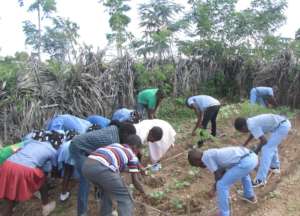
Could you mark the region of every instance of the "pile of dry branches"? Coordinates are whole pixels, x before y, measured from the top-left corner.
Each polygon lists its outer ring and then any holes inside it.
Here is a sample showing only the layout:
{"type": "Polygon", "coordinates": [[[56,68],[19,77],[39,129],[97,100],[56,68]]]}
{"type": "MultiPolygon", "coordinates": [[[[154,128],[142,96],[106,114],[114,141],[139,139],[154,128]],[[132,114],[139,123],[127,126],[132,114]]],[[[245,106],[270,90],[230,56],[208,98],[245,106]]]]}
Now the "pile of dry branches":
{"type": "Polygon", "coordinates": [[[55,114],[69,113],[84,118],[91,114],[96,114],[109,116],[114,108],[119,105],[132,106],[134,102],[134,91],[133,84],[134,80],[132,68],[132,59],[125,57],[115,62],[112,67],[105,67],[102,61],[101,53],[96,54],[90,53],[83,53],[80,58],[80,63],[72,66],[63,74],[56,74],[52,73],[43,65],[32,59],[28,63],[26,68],[18,73],[17,78],[17,84],[15,93],[2,100],[0,106],[0,143],[14,142],[34,128],[40,128],[44,127],[48,120],[52,118],[55,114]]]}
{"type": "Polygon", "coordinates": [[[268,86],[273,87],[275,95],[281,105],[288,105],[294,108],[300,108],[300,72],[297,67],[296,62],[291,51],[285,51],[270,64],[264,66],[254,74],[255,77],[254,82],[254,86],[268,86]]]}

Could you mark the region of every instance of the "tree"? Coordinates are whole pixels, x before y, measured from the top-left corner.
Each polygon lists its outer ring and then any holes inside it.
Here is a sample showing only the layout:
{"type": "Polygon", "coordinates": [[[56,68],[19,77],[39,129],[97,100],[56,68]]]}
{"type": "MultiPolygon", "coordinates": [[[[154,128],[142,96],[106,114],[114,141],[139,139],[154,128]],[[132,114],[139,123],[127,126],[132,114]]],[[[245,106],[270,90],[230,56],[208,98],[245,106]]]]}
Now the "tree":
{"type": "MultiPolygon", "coordinates": [[[[26,38],[25,42],[33,47],[34,50],[37,50],[37,52],[39,60],[41,60],[41,56],[42,36],[42,20],[45,18],[49,18],[52,13],[56,11],[56,4],[55,0],[36,0],[29,6],[28,11],[31,12],[36,12],[37,14],[37,25],[28,20],[24,21],[23,30],[26,36],[26,38]]],[[[19,2],[20,6],[24,6],[24,2],[23,0],[19,0],[19,2]]]]}
{"type": "Polygon", "coordinates": [[[61,17],[57,17],[52,19],[53,25],[52,27],[47,26],[44,33],[42,37],[43,45],[43,51],[49,54],[51,58],[53,58],[59,62],[65,62],[67,57],[70,63],[72,59],[71,55],[76,58],[76,54],[75,45],[77,45],[77,40],[79,36],[78,32],[79,28],[77,24],[73,22],[68,19],[65,19],[61,17]]]}
{"type": "Polygon", "coordinates": [[[176,16],[182,11],[183,7],[175,3],[171,0],[150,0],[150,3],[141,4],[139,7],[139,12],[141,20],[140,25],[144,30],[143,40],[135,42],[135,44],[138,49],[138,54],[142,54],[145,56],[152,54],[152,56],[158,56],[159,60],[161,60],[164,54],[171,52],[172,41],[174,33],[180,30],[182,23],[179,21],[174,21],[176,16]]]}
{"type": "Polygon", "coordinates": [[[109,22],[112,32],[107,34],[107,38],[110,43],[111,43],[115,42],[116,44],[117,52],[119,57],[122,57],[124,48],[123,46],[126,41],[132,37],[132,34],[126,30],[127,27],[131,20],[130,19],[125,13],[129,11],[130,9],[129,5],[125,3],[129,1],[130,0],[102,0],[103,5],[108,8],[108,10],[110,17],[109,22]]]}

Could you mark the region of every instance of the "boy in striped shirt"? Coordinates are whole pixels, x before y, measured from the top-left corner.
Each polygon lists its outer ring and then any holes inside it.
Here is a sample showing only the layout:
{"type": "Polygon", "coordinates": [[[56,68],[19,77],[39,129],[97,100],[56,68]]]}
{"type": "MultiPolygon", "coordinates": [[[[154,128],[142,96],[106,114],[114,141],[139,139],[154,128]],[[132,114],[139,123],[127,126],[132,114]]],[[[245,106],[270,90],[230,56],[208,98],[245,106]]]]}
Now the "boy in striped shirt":
{"type": "Polygon", "coordinates": [[[112,211],[112,203],[111,196],[118,202],[118,216],[129,216],[133,215],[133,201],[129,192],[120,175],[121,172],[128,171],[132,177],[132,182],[136,189],[145,194],[143,187],[138,179],[139,168],[140,164],[136,154],[142,146],[141,139],[136,135],[129,135],[125,142],[127,144],[112,144],[108,146],[99,148],[90,154],[83,164],[82,171],[83,175],[92,183],[99,187],[102,191],[100,215],[111,215],[112,211]]]}

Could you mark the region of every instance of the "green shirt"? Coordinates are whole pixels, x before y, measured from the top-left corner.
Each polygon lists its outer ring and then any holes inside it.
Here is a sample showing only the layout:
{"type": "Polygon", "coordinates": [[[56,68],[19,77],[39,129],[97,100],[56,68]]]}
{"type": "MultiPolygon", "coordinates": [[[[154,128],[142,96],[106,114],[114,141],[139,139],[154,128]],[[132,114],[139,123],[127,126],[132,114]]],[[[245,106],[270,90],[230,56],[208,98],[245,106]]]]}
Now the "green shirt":
{"type": "Polygon", "coordinates": [[[13,144],[15,145],[10,145],[1,149],[0,150],[0,164],[1,164],[9,157],[13,154],[20,148],[24,145],[23,144],[21,141],[21,143],[13,144]]]}
{"type": "Polygon", "coordinates": [[[141,104],[147,105],[148,109],[155,109],[157,101],[156,94],[158,90],[158,88],[153,88],[155,89],[146,89],[140,92],[139,92],[137,101],[141,104]]]}

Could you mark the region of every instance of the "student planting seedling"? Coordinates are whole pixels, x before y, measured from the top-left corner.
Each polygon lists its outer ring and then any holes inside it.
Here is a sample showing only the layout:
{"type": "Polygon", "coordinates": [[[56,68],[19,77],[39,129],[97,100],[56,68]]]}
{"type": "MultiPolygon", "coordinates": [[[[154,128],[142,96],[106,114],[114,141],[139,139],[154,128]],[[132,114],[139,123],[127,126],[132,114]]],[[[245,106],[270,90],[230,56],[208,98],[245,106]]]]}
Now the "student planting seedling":
{"type": "Polygon", "coordinates": [[[204,95],[198,95],[196,96],[192,96],[187,98],[186,101],[186,106],[189,108],[194,110],[197,116],[197,121],[195,126],[193,130],[192,131],[192,136],[195,136],[197,128],[201,128],[206,129],[209,122],[210,120],[211,124],[211,135],[216,136],[217,127],[216,125],[216,121],[217,117],[220,107],[220,102],[216,99],[210,96],[204,95]]]}
{"type": "Polygon", "coordinates": [[[267,182],[267,178],[269,170],[275,173],[280,173],[280,162],[278,154],[278,147],[283,140],[287,137],[288,133],[291,128],[291,123],[286,117],[278,115],[272,114],[262,114],[250,118],[246,118],[240,117],[235,120],[234,125],[237,130],[243,133],[250,133],[249,138],[245,141],[244,146],[247,146],[253,138],[258,139],[260,142],[258,146],[255,151],[257,153],[261,151],[261,156],[260,160],[259,167],[256,177],[253,183],[253,187],[264,186],[267,182]],[[268,140],[265,135],[271,133],[270,137],[268,140]]]}
{"type": "Polygon", "coordinates": [[[254,87],[256,88],[252,88],[250,92],[250,103],[253,104],[259,104],[262,106],[266,107],[270,107],[270,104],[272,107],[276,107],[278,105],[274,96],[273,89],[270,87],[254,87]]]}
{"type": "Polygon", "coordinates": [[[214,196],[215,193],[217,193],[217,199],[219,210],[219,216],[230,216],[230,208],[229,199],[230,189],[233,184],[238,181],[241,181],[243,186],[244,192],[241,198],[246,201],[253,204],[257,202],[256,197],[253,190],[251,182],[250,173],[257,165],[258,160],[257,155],[253,152],[244,147],[227,147],[216,149],[216,148],[207,150],[202,152],[197,150],[193,150],[189,151],[188,156],[188,160],[191,165],[197,167],[206,168],[214,174],[215,182],[213,187],[211,191],[209,192],[210,196],[214,196]]]}

